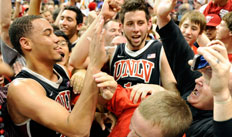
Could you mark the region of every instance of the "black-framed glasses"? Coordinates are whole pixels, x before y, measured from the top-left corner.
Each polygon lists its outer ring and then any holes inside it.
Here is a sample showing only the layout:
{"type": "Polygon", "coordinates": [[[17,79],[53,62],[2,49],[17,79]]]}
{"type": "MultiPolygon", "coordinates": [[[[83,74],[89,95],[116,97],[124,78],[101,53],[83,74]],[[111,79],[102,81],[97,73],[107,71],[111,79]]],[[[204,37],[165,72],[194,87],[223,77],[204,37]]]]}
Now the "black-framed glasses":
{"type": "Polygon", "coordinates": [[[68,42],[64,40],[60,41],[57,43],[57,44],[63,47],[63,46],[67,46],[68,44],[68,42]]]}

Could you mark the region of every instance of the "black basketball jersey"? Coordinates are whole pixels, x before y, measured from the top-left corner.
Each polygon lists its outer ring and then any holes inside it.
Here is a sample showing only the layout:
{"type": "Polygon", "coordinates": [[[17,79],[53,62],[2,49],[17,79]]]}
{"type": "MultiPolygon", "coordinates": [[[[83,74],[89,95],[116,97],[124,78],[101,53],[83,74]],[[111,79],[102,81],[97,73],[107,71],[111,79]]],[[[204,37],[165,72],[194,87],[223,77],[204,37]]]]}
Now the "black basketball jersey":
{"type": "Polygon", "coordinates": [[[111,75],[113,75],[115,79],[118,83],[119,84],[124,87],[128,87],[138,84],[136,83],[155,84],[160,84],[160,69],[161,65],[160,61],[161,55],[161,49],[162,45],[159,41],[155,40],[149,40],[151,41],[146,41],[145,46],[141,49],[137,51],[132,51],[127,48],[125,44],[121,44],[116,48],[115,53],[114,53],[110,63],[111,75]]]}
{"type": "MultiPolygon", "coordinates": [[[[71,112],[70,98],[70,93],[71,91],[69,79],[68,75],[61,66],[57,65],[54,65],[54,71],[59,77],[58,81],[57,82],[53,82],[47,79],[41,75],[32,71],[31,69],[25,68],[15,77],[18,78],[28,78],[33,79],[40,83],[44,88],[46,91],[46,96],[56,101],[62,105],[70,112],[71,112]]],[[[19,131],[22,135],[20,136],[25,137],[64,137],[63,135],[59,133],[41,125],[33,120],[29,119],[23,123],[15,125],[17,126],[19,131]]]]}

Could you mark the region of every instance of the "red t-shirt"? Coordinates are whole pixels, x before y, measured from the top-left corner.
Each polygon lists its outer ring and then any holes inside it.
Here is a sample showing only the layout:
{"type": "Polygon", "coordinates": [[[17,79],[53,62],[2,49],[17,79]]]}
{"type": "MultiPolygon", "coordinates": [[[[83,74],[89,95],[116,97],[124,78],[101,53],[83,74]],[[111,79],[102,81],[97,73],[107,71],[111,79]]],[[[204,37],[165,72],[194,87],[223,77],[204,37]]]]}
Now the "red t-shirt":
{"type": "Polygon", "coordinates": [[[194,53],[195,54],[197,54],[197,49],[199,49],[195,46],[194,45],[190,46],[194,53]]]}
{"type": "Polygon", "coordinates": [[[212,1],[209,2],[203,13],[205,16],[209,14],[218,14],[221,18],[227,13],[231,11],[232,11],[232,0],[228,0],[226,5],[222,7],[218,6],[218,5],[213,3],[212,1]]]}
{"type": "Polygon", "coordinates": [[[232,53],[228,53],[228,57],[230,62],[232,63],[232,53]]]}
{"type": "Polygon", "coordinates": [[[129,127],[131,118],[135,110],[138,106],[141,101],[140,99],[137,104],[133,104],[132,100],[131,102],[130,99],[131,89],[126,89],[118,85],[118,86],[112,98],[107,104],[107,109],[112,112],[117,116],[117,123],[108,137],[127,137],[130,131],[129,127]]]}

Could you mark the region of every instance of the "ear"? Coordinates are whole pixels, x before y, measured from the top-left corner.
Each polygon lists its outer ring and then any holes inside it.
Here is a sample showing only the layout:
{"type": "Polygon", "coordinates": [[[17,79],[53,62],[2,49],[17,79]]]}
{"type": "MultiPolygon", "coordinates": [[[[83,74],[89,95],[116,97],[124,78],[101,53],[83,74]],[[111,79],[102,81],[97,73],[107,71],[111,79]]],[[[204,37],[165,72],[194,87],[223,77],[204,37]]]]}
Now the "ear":
{"type": "Polygon", "coordinates": [[[232,37],[232,31],[230,31],[229,34],[230,37],[232,37]]]}
{"type": "Polygon", "coordinates": [[[81,28],[82,26],[82,23],[78,24],[76,28],[78,32],[81,28]]]}
{"type": "Polygon", "coordinates": [[[21,45],[21,49],[24,50],[31,50],[31,43],[30,39],[29,39],[25,37],[21,37],[19,41],[20,45],[21,45]]]}

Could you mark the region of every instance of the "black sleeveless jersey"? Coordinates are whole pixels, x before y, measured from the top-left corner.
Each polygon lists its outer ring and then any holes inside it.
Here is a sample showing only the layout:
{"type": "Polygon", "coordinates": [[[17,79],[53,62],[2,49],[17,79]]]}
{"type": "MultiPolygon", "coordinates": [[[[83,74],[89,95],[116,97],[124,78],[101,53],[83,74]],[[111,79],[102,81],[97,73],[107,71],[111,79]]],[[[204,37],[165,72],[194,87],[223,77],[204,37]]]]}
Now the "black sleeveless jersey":
{"type": "Polygon", "coordinates": [[[125,44],[120,44],[116,49],[112,59],[111,58],[110,66],[111,74],[120,85],[124,87],[128,87],[138,84],[136,83],[155,84],[160,84],[160,80],[161,54],[161,49],[162,45],[159,41],[155,40],[149,40],[151,41],[146,41],[146,42],[145,46],[141,49],[137,51],[132,51],[127,48],[125,44]]]}
{"type": "MultiPolygon", "coordinates": [[[[70,112],[71,112],[70,97],[71,88],[70,87],[69,79],[68,75],[61,66],[57,65],[54,65],[54,72],[59,76],[59,80],[57,82],[53,82],[38,74],[27,68],[25,68],[15,77],[18,78],[28,78],[33,79],[40,83],[44,88],[46,91],[46,96],[56,101],[62,105],[70,112]]],[[[16,125],[22,137],[64,137],[63,135],[57,132],[45,127],[34,121],[30,119],[29,119],[23,123],[19,124],[16,125]]]]}

